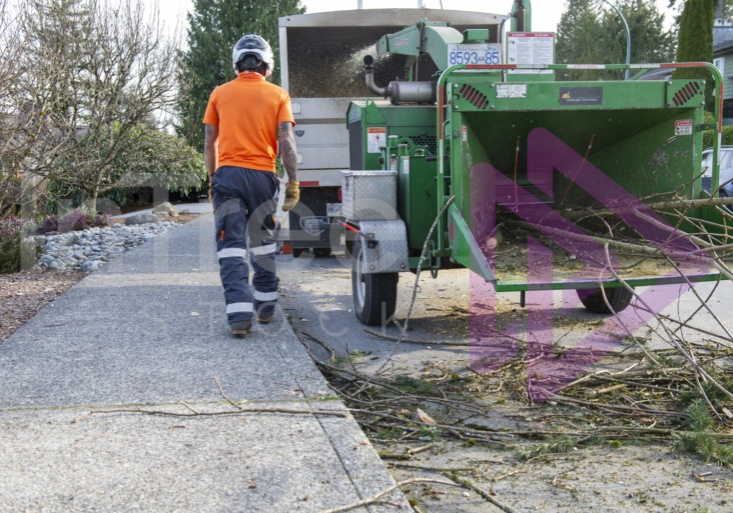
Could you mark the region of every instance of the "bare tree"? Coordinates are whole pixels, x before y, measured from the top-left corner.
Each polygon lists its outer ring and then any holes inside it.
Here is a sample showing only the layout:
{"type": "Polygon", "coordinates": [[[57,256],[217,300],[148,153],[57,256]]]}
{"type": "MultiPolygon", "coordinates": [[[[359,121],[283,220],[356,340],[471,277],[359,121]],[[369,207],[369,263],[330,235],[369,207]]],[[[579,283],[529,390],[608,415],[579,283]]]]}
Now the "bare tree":
{"type": "Polygon", "coordinates": [[[150,170],[181,171],[185,185],[198,181],[190,166],[191,153],[176,151],[176,145],[163,145],[174,150],[157,152],[139,142],[163,136],[158,118],[172,107],[176,92],[174,70],[178,48],[176,40],[165,37],[163,24],[157,11],[148,18],[140,2],[125,2],[114,8],[95,0],[30,0],[29,13],[23,20],[23,32],[27,41],[22,61],[25,72],[20,85],[23,95],[24,140],[34,142],[24,147],[22,162],[36,176],[69,189],[80,189],[87,195],[89,209],[96,209],[96,198],[107,190],[122,186],[152,185],[161,178],[150,170]]]}
{"type": "Polygon", "coordinates": [[[22,32],[22,21],[25,11],[25,4],[21,3],[12,9],[7,0],[0,0],[0,218],[5,217],[10,211],[12,207],[18,204],[23,194],[24,184],[14,158],[19,140],[17,136],[20,131],[20,119],[16,101],[18,90],[18,83],[22,74],[21,58],[24,47],[24,40],[22,32]]]}

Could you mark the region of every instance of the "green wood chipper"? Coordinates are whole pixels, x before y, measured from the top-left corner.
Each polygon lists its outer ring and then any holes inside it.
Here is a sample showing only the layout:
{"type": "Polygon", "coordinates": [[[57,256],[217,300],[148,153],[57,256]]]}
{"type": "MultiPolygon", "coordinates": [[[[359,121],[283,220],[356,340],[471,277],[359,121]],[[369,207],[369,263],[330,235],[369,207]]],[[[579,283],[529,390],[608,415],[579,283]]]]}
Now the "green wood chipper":
{"type": "MultiPolygon", "coordinates": [[[[578,220],[600,210],[617,217],[638,240],[665,248],[664,257],[691,255],[685,274],[663,266],[637,266],[624,274],[626,283],[632,286],[716,280],[722,276],[720,269],[695,252],[700,247],[675,234],[675,230],[695,231],[685,222],[655,214],[646,204],[659,194],[674,191],[678,200],[705,200],[700,178],[703,130],[722,130],[719,118],[711,127],[703,123],[705,81],[701,79],[555,82],[556,69],[633,70],[639,76],[649,69],[686,66],[710,69],[718,85],[723,79],[717,69],[706,63],[621,65],[552,65],[552,34],[513,32],[502,38],[493,31],[476,29],[459,32],[448,24],[421,20],[399,32],[383,36],[376,45],[377,58],[397,54],[405,56],[405,78],[382,86],[375,83],[372,56],[365,57],[366,85],[383,98],[351,102],[346,117],[350,140],[350,171],[343,171],[342,196],[352,258],[353,291],[357,318],[368,326],[383,323],[395,313],[398,273],[416,271],[419,265],[436,277],[439,270],[465,266],[494,287],[496,292],[538,290],[576,289],[585,307],[597,312],[619,311],[630,301],[631,293],[609,274],[599,278],[598,269],[608,263],[602,239],[577,226],[578,220]],[[500,242],[525,230],[552,239],[554,264],[551,272],[533,276],[531,267],[513,265],[528,256],[525,250],[511,251],[500,242]],[[598,300],[600,282],[607,298],[598,300]]],[[[684,214],[723,225],[716,212],[691,202],[684,214]]],[[[615,261],[624,264],[619,238],[610,236],[615,261]]],[[[718,186],[717,157],[713,159],[712,193],[718,186]]],[[[713,142],[716,155],[721,141],[713,142]]]]}

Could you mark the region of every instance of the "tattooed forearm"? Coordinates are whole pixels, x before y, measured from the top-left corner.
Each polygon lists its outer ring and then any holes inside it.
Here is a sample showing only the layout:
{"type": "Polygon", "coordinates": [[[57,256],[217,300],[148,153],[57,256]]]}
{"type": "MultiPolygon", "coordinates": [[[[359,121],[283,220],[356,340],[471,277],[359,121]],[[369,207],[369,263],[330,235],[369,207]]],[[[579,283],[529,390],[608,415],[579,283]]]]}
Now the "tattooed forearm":
{"type": "Polygon", "coordinates": [[[204,156],[205,164],[209,178],[210,178],[215,174],[217,165],[217,151],[216,144],[219,133],[219,127],[215,125],[207,125],[205,127],[204,156]]]}
{"type": "Polygon", "coordinates": [[[291,122],[283,122],[278,125],[278,129],[280,149],[281,159],[288,176],[289,182],[297,182],[297,151],[291,122]]]}

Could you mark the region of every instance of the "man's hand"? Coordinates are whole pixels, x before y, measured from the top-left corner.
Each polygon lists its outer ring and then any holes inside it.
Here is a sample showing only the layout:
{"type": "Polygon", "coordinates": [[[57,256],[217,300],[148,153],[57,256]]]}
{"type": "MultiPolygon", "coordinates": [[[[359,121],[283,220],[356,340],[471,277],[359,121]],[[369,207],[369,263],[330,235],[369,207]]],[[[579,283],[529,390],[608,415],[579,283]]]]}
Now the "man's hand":
{"type": "Polygon", "coordinates": [[[295,207],[299,200],[300,193],[299,190],[299,182],[288,182],[285,193],[285,200],[282,209],[285,213],[295,207]]]}

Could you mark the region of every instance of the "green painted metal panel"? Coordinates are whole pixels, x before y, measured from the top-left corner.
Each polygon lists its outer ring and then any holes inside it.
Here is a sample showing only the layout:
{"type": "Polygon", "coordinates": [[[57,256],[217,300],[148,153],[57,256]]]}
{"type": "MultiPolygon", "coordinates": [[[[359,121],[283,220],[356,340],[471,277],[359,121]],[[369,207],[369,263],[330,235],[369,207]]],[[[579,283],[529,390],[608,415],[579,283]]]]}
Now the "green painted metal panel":
{"type": "Polygon", "coordinates": [[[443,70],[449,67],[448,62],[448,44],[459,44],[463,42],[464,37],[461,33],[454,29],[449,27],[431,26],[425,26],[423,30],[424,34],[424,43],[422,51],[429,54],[439,70],[443,70]]]}
{"type": "MultiPolygon", "coordinates": [[[[465,218],[470,219],[470,205],[467,199],[472,189],[468,177],[471,166],[484,161],[513,179],[516,171],[517,184],[529,189],[536,189],[527,180],[527,140],[533,129],[546,129],[578,154],[587,155],[587,160],[635,196],[642,197],[662,191],[669,191],[693,180],[701,164],[702,138],[699,129],[702,122],[702,110],[691,94],[687,108],[667,107],[668,88],[676,95],[684,81],[653,83],[625,82],[564,83],[603,90],[596,93],[601,105],[567,106],[558,104],[563,84],[551,83],[526,84],[526,98],[496,98],[496,88],[483,82],[477,77],[461,77],[459,82],[447,84],[451,101],[450,129],[446,133],[451,172],[450,191],[465,218]],[[481,108],[483,100],[476,95],[484,92],[487,100],[507,100],[499,109],[481,108]],[[631,99],[622,95],[627,90],[631,99]]],[[[548,202],[555,200],[554,208],[558,208],[562,199],[567,206],[585,206],[596,201],[576,185],[570,187],[570,181],[566,176],[556,172],[553,178],[553,199],[535,191],[538,199],[548,202]]],[[[698,179],[696,186],[686,188],[679,194],[691,199],[700,186],[698,179]]]]}
{"type": "MultiPolygon", "coordinates": [[[[393,160],[396,164],[395,168],[398,172],[398,182],[399,186],[398,197],[398,210],[402,218],[406,222],[409,241],[408,246],[417,250],[422,248],[426,239],[433,221],[437,213],[437,204],[435,197],[436,160],[427,160],[430,156],[426,146],[412,144],[405,157],[397,155],[393,160]]],[[[433,240],[437,239],[433,235],[433,240]]]]}
{"type": "Polygon", "coordinates": [[[471,270],[488,281],[496,283],[496,278],[493,273],[491,267],[484,257],[466,222],[459,212],[455,204],[451,204],[448,209],[449,238],[451,246],[451,257],[454,261],[471,270]]]}
{"type": "Polygon", "coordinates": [[[664,81],[633,81],[629,82],[615,81],[581,82],[540,82],[508,85],[489,82],[478,76],[465,75],[458,78],[453,78],[452,83],[447,85],[453,99],[451,110],[488,112],[487,111],[591,110],[688,108],[700,106],[704,98],[701,88],[685,98],[679,106],[674,104],[673,97],[681,89],[688,86],[691,81],[686,80],[664,81]]]}

